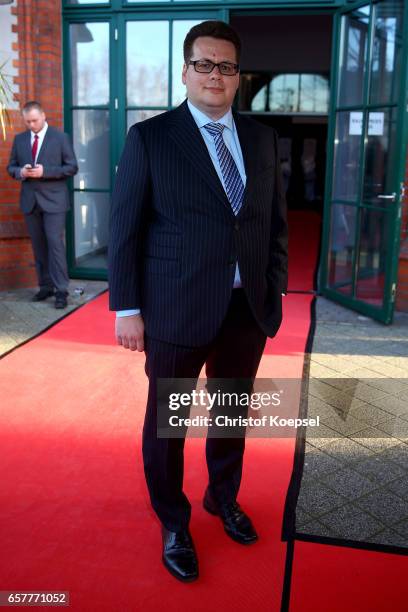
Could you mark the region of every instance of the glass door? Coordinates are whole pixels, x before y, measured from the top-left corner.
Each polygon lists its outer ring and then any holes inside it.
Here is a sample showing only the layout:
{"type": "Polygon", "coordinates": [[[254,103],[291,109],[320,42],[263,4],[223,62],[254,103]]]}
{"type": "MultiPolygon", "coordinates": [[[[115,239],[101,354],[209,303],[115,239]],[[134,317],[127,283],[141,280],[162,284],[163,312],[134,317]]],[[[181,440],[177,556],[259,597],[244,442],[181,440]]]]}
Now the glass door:
{"type": "Polygon", "coordinates": [[[65,122],[67,131],[73,134],[74,147],[78,159],[79,171],[72,181],[73,207],[67,221],[67,237],[70,275],[77,278],[90,278],[107,279],[107,253],[110,200],[118,161],[122,152],[127,131],[131,125],[177,106],[185,99],[185,89],[181,80],[183,60],[183,42],[186,34],[192,26],[204,20],[225,18],[225,11],[215,10],[161,12],[163,11],[114,13],[110,12],[77,12],[65,25],[65,56],[70,59],[65,65],[65,122]]]}
{"type": "Polygon", "coordinates": [[[185,98],[185,88],[181,80],[183,60],[183,41],[188,31],[195,25],[207,19],[222,19],[221,11],[199,12],[201,13],[154,13],[121,15],[119,25],[120,57],[124,58],[119,67],[118,82],[118,90],[120,94],[118,102],[118,113],[120,140],[118,144],[118,156],[122,150],[126,133],[133,124],[166,111],[181,104],[185,98]]]}
{"type": "Polygon", "coordinates": [[[330,148],[328,158],[321,290],[325,296],[386,323],[392,322],[395,295],[400,229],[400,202],[404,176],[406,145],[403,135],[406,130],[405,119],[407,34],[404,0],[382,0],[368,4],[356,3],[352,10],[342,11],[336,16],[335,60],[329,138],[330,148]]]}
{"type": "Polygon", "coordinates": [[[112,51],[113,26],[111,19],[98,16],[76,20],[66,25],[65,38],[66,56],[70,58],[70,63],[66,66],[65,91],[65,122],[67,129],[72,135],[74,148],[78,161],[79,171],[73,179],[72,210],[67,220],[67,236],[70,274],[80,278],[100,278],[100,270],[106,270],[107,262],[108,227],[110,196],[113,177],[112,168],[112,118],[113,114],[111,68],[113,62],[112,51]]]}

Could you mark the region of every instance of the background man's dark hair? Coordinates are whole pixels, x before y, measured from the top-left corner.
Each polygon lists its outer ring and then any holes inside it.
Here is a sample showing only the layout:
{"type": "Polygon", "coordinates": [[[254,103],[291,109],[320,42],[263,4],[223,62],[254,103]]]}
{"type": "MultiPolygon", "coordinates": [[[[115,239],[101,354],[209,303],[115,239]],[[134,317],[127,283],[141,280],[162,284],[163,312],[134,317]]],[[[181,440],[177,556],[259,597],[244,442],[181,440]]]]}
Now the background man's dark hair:
{"type": "Polygon", "coordinates": [[[188,65],[193,53],[192,48],[196,39],[200,37],[212,37],[218,39],[230,41],[234,46],[236,51],[237,63],[240,61],[241,47],[241,41],[236,31],[228,24],[222,21],[209,20],[199,24],[190,29],[184,41],[183,51],[185,64],[188,65]]]}
{"type": "Polygon", "coordinates": [[[41,112],[44,112],[42,107],[40,103],[38,101],[34,101],[33,99],[33,101],[29,101],[23,106],[22,111],[23,113],[28,112],[32,110],[37,110],[41,112]]]}

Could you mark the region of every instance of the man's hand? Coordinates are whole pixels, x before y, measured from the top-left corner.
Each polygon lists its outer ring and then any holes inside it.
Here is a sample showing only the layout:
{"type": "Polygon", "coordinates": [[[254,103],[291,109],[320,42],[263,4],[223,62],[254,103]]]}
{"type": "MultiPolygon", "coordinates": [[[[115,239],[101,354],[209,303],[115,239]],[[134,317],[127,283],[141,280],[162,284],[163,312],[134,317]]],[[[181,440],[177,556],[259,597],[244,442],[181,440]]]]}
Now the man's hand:
{"type": "Polygon", "coordinates": [[[21,173],[20,171],[21,177],[25,179],[28,178],[28,170],[32,168],[31,167],[29,164],[26,164],[25,166],[21,168],[21,173]]]}
{"type": "Polygon", "coordinates": [[[140,352],[144,351],[144,324],[142,316],[140,314],[136,315],[126,316],[116,318],[115,331],[117,343],[125,348],[133,351],[136,350],[140,352]]]}
{"type": "Polygon", "coordinates": [[[37,164],[34,168],[30,168],[30,167],[26,165],[22,170],[21,175],[25,178],[41,178],[43,175],[43,171],[44,173],[43,167],[41,164],[37,164]]]}

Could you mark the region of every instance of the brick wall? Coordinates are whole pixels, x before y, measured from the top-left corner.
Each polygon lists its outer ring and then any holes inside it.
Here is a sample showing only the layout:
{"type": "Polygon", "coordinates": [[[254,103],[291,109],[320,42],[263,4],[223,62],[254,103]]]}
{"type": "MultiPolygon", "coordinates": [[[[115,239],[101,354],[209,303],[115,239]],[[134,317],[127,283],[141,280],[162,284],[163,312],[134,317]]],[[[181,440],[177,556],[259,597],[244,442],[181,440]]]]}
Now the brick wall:
{"type": "MultiPolygon", "coordinates": [[[[18,70],[18,76],[14,78],[19,87],[18,99],[21,105],[30,99],[36,99],[44,105],[48,122],[58,128],[62,128],[62,65],[61,42],[61,4],[59,0],[17,0],[10,9],[17,18],[17,23],[13,28],[17,35],[18,60],[13,61],[18,70]]],[[[36,278],[30,240],[29,240],[22,215],[19,210],[19,184],[8,176],[6,168],[14,134],[25,130],[19,112],[10,111],[13,127],[9,128],[6,141],[0,141],[0,290],[12,288],[36,285],[36,278]]]]}

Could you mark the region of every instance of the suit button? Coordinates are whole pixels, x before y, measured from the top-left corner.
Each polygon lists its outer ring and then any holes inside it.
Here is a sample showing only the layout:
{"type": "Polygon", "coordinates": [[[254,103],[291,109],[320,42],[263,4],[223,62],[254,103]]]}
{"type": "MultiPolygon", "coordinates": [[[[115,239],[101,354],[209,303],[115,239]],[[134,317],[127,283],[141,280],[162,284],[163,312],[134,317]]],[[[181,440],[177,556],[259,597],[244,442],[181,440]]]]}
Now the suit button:
{"type": "Polygon", "coordinates": [[[239,228],[239,223],[237,223],[239,222],[235,223],[234,227],[235,231],[239,231],[240,227],[239,228]]]}

